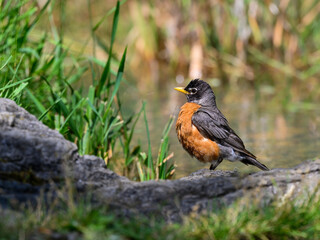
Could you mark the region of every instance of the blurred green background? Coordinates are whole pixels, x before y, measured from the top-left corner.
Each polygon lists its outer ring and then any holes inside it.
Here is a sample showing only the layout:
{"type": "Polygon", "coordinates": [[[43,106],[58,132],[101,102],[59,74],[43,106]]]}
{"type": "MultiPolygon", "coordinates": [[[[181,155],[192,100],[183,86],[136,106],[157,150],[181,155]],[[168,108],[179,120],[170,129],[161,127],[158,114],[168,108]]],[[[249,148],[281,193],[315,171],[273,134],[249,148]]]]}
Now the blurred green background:
{"type": "MultiPolygon", "coordinates": [[[[175,116],[186,99],[172,88],[178,86],[185,86],[191,79],[200,78],[207,81],[213,88],[217,96],[218,106],[228,119],[232,128],[240,135],[249,150],[270,168],[279,167],[290,167],[300,162],[320,155],[320,108],[318,103],[320,99],[320,2],[316,0],[249,1],[245,0],[223,1],[216,0],[206,1],[193,1],[189,0],[175,1],[137,1],[129,0],[120,2],[120,9],[116,35],[112,48],[111,66],[110,71],[116,75],[123,51],[127,47],[124,76],[117,95],[121,101],[121,117],[128,119],[140,110],[145,99],[153,157],[157,155],[163,128],[171,115],[175,116]]],[[[59,51],[66,52],[59,71],[61,78],[68,76],[77,76],[71,81],[67,81],[74,89],[78,88],[82,89],[80,95],[88,94],[91,85],[95,86],[94,79],[103,74],[104,65],[110,56],[110,41],[113,31],[113,17],[117,1],[89,0],[56,0],[49,3],[36,23],[28,33],[27,44],[38,43],[46,35],[41,55],[48,60],[59,51]]],[[[169,134],[170,148],[166,156],[173,152],[172,160],[177,165],[175,177],[180,177],[206,166],[191,158],[181,147],[172,128],[169,134]]],[[[137,144],[147,153],[148,138],[146,134],[146,122],[140,117],[136,126],[132,141],[128,143],[133,149],[137,144]]],[[[26,12],[32,5],[34,9],[29,18],[34,19],[48,1],[42,0],[26,2],[19,11],[26,12]]],[[[124,174],[119,159],[130,159],[115,150],[111,157],[115,159],[112,166],[115,171],[124,174]]],[[[239,168],[243,171],[252,171],[257,169],[226,161],[218,168],[227,169],[239,168]]],[[[57,100],[53,98],[43,109],[49,108],[57,100]]],[[[32,113],[34,103],[25,104],[32,113]]],[[[58,86],[59,92],[65,94],[64,87],[58,86]]],[[[76,143],[82,134],[77,137],[69,137],[76,143]]],[[[99,154],[93,150],[85,153],[99,154]]],[[[30,77],[26,70],[24,77],[30,77]]],[[[79,99],[75,98],[73,108],[79,99]]],[[[20,62],[16,57],[15,66],[20,62]]],[[[106,157],[107,149],[101,156],[106,157]]],[[[2,57],[2,62],[6,61],[7,57],[2,57]]],[[[33,54],[30,50],[24,54],[33,54]]],[[[44,90],[42,96],[48,93],[44,90]]],[[[68,114],[61,118],[66,119],[68,114]]]]}

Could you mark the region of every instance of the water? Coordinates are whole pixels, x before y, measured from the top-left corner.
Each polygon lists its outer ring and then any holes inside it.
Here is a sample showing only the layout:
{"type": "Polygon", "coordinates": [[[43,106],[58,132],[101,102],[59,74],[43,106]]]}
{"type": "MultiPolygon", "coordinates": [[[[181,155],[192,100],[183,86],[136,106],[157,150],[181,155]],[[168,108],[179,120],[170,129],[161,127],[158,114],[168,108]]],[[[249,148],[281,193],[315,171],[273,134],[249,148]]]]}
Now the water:
{"type": "MultiPolygon", "coordinates": [[[[261,96],[258,100],[254,89],[238,89],[228,90],[221,88],[214,88],[217,98],[217,103],[219,108],[228,120],[230,125],[241,138],[248,150],[257,156],[259,160],[270,168],[285,168],[294,166],[306,160],[315,158],[320,156],[320,107],[314,105],[310,108],[295,108],[296,104],[291,102],[291,107],[283,108],[281,102],[274,97],[269,95],[261,96]]],[[[156,155],[161,136],[162,130],[170,115],[178,115],[179,109],[186,101],[186,97],[182,94],[173,90],[174,85],[170,85],[160,91],[153,90],[144,92],[140,97],[146,99],[147,103],[148,118],[152,141],[153,151],[156,155]]],[[[181,177],[202,168],[209,168],[209,164],[204,164],[189,156],[184,150],[177,139],[174,126],[170,134],[170,149],[174,154],[174,161],[177,166],[175,178],[181,177]]],[[[242,172],[246,172],[259,171],[254,167],[245,165],[241,163],[232,163],[225,160],[219,165],[218,169],[232,170],[236,169],[242,172]]],[[[137,130],[137,136],[144,145],[145,143],[145,127],[142,120],[137,130]]],[[[184,86],[187,82],[179,85],[184,86]]],[[[140,103],[134,105],[138,107],[140,103]]]]}

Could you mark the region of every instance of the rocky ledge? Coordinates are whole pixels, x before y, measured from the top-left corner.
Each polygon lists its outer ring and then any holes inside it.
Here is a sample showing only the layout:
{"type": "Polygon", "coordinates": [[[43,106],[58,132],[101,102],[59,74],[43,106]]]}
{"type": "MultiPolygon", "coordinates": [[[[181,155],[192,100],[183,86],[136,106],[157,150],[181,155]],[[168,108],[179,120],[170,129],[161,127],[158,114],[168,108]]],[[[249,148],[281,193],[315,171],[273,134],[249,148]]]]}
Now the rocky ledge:
{"type": "Polygon", "coordinates": [[[238,199],[253,200],[258,201],[262,204],[267,204],[276,199],[281,200],[287,198],[293,199],[297,196],[309,195],[317,191],[320,181],[320,160],[308,161],[289,169],[276,169],[266,172],[259,172],[243,176],[231,171],[211,171],[207,169],[203,169],[181,179],[160,181],[134,182],[124,177],[119,176],[105,167],[103,159],[93,156],[79,156],[76,145],[64,139],[62,135],[39,122],[36,117],[32,115],[12,101],[7,99],[0,99],[0,206],[9,208],[17,203],[35,203],[39,196],[54,195],[55,190],[65,185],[65,179],[71,179],[75,186],[78,197],[85,195],[90,196],[93,201],[98,204],[107,204],[120,214],[130,215],[138,213],[147,214],[161,214],[165,219],[173,221],[178,220],[182,216],[194,211],[200,212],[205,210],[230,204],[238,199]]]}

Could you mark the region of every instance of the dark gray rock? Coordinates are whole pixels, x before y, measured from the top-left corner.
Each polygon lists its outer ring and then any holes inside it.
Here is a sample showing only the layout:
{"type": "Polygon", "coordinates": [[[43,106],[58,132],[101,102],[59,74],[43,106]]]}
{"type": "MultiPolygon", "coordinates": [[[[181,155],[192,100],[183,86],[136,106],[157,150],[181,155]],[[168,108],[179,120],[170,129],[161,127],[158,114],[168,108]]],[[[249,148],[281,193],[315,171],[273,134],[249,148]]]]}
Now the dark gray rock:
{"type": "Polygon", "coordinates": [[[291,169],[274,169],[268,172],[259,172],[244,176],[240,176],[236,171],[211,171],[207,169],[200,170],[186,177],[177,180],[134,182],[118,175],[106,168],[103,160],[94,156],[78,156],[76,145],[66,140],[57,132],[46,127],[33,116],[10,100],[0,98],[0,203],[4,206],[8,206],[13,202],[35,201],[41,192],[53,194],[56,188],[64,185],[66,177],[71,179],[77,190],[77,197],[91,196],[93,201],[98,204],[108,204],[117,214],[132,215],[137,213],[162,215],[166,220],[177,221],[181,216],[195,211],[199,212],[214,208],[219,208],[240,199],[247,201],[257,201],[262,204],[268,204],[276,199],[281,201],[311,194],[315,192],[320,182],[320,160],[305,162],[291,169]]]}
{"type": "Polygon", "coordinates": [[[5,203],[19,201],[36,201],[36,197],[40,194],[40,190],[49,191],[52,181],[59,185],[64,179],[64,163],[74,162],[77,157],[77,149],[76,145],[64,139],[63,136],[56,131],[50,129],[37,120],[36,117],[30,114],[22,108],[16,105],[13,101],[6,99],[0,99],[0,193],[0,203],[5,203]]]}

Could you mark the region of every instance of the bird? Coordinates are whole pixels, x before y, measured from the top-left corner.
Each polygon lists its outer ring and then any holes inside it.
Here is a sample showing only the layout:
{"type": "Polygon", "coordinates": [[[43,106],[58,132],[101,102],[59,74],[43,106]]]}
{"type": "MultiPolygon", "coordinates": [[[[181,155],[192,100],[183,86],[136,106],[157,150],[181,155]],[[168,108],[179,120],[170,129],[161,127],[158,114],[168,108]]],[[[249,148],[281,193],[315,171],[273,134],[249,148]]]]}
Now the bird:
{"type": "Polygon", "coordinates": [[[200,162],[211,163],[210,170],[215,170],[218,165],[225,159],[232,162],[239,161],[247,165],[253,165],[264,171],[269,171],[268,167],[258,161],[255,155],[248,151],[241,139],[230,126],[226,118],[217,107],[215,94],[208,83],[199,79],[193,79],[185,88],[181,87],[176,87],[174,89],[185,94],[187,98],[187,102],[181,108],[176,123],[176,131],[179,142],[180,142],[185,150],[193,157],[197,158],[200,162]]]}

